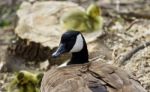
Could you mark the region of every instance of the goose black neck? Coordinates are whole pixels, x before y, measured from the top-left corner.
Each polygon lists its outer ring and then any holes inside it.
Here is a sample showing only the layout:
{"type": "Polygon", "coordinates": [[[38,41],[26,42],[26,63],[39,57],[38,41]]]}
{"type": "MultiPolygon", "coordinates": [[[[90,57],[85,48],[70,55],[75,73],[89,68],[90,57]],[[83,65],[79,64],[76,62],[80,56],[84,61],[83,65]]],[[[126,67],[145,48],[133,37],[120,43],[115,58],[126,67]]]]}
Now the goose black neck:
{"type": "Polygon", "coordinates": [[[72,53],[72,57],[69,63],[68,64],[68,65],[73,64],[83,64],[89,62],[88,59],[89,58],[88,53],[86,42],[84,40],[84,45],[82,50],[80,52],[72,53]]]}

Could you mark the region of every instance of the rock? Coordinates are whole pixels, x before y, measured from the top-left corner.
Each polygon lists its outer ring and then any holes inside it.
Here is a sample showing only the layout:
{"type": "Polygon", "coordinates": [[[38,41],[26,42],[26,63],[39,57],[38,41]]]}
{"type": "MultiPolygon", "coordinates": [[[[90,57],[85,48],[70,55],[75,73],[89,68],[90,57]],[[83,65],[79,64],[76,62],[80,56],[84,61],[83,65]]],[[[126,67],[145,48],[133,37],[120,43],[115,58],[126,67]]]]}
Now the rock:
{"type": "Polygon", "coordinates": [[[19,21],[15,31],[16,34],[23,39],[27,39],[30,41],[32,41],[40,43],[44,46],[47,46],[51,48],[57,47],[60,40],[60,38],[62,34],[65,30],[60,26],[60,19],[63,14],[72,10],[72,9],[76,9],[83,10],[84,12],[84,8],[81,7],[76,4],[71,2],[55,1],[44,1],[42,2],[36,2],[33,4],[27,2],[23,2],[20,7],[20,8],[17,12],[18,18],[19,16],[19,21]]]}
{"type": "MultiPolygon", "coordinates": [[[[28,39],[29,41],[33,41],[42,44],[43,46],[47,46],[51,48],[52,49],[55,47],[57,47],[61,36],[66,30],[61,27],[60,22],[62,15],[75,9],[79,9],[81,11],[85,11],[85,9],[76,4],[72,2],[58,1],[44,1],[42,2],[36,2],[33,4],[27,2],[23,2],[20,7],[20,8],[17,12],[18,18],[19,16],[19,21],[17,26],[15,30],[15,32],[20,38],[24,39],[28,39]]],[[[84,34],[84,35],[88,43],[96,39],[102,33],[99,31],[97,32],[90,33],[84,34]]]]}

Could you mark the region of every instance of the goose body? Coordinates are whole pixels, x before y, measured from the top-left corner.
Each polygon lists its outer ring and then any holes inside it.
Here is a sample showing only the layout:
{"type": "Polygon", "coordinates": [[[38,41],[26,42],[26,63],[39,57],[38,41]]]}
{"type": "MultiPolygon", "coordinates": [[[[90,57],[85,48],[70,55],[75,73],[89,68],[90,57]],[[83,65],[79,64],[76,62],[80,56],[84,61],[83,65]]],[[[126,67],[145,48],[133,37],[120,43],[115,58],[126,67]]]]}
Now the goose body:
{"type": "Polygon", "coordinates": [[[95,61],[91,62],[88,61],[88,53],[87,46],[85,40],[83,36],[80,32],[76,31],[69,31],[65,33],[62,36],[59,47],[58,48],[53,54],[52,56],[55,57],[57,57],[64,53],[70,52],[72,55],[70,62],[68,62],[67,66],[63,67],[54,67],[45,73],[41,83],[41,92],[146,92],[146,91],[136,79],[135,77],[116,67],[111,65],[95,61]]]}

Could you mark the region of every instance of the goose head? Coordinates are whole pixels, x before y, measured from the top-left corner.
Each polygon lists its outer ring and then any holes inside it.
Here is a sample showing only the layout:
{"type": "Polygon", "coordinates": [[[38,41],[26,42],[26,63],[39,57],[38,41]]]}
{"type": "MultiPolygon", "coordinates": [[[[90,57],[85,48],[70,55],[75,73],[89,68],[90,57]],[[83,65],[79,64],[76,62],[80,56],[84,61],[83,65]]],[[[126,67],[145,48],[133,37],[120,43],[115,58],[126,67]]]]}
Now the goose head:
{"type": "Polygon", "coordinates": [[[52,57],[56,57],[55,58],[59,56],[64,53],[72,53],[72,56],[70,62],[67,64],[82,64],[88,62],[88,52],[86,43],[84,38],[82,34],[78,31],[77,31],[70,30],[66,32],[62,35],[61,40],[59,46],[56,51],[52,54],[52,57]]]}

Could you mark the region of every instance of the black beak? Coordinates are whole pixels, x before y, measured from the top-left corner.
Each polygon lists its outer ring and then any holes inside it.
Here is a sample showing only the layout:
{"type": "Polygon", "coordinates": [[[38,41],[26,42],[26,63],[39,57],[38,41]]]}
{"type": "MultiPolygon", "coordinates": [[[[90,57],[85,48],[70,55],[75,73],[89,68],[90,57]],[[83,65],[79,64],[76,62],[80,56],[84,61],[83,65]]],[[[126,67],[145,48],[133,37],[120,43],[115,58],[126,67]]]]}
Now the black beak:
{"type": "Polygon", "coordinates": [[[60,44],[56,51],[52,54],[52,57],[55,58],[66,52],[65,45],[64,44],[60,44]]]}

